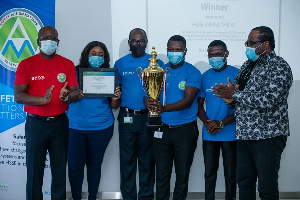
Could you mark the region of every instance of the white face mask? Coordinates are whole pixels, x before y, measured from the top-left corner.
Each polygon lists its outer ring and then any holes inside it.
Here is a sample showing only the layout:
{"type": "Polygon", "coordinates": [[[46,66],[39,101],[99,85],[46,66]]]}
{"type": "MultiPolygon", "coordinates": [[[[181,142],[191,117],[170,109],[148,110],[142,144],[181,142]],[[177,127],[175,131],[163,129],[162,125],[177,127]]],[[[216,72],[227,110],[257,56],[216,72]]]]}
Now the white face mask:
{"type": "Polygon", "coordinates": [[[45,40],[47,41],[40,41],[40,47],[41,45],[40,49],[43,53],[47,55],[51,55],[56,51],[57,47],[57,42],[55,41],[49,40],[45,40]]]}

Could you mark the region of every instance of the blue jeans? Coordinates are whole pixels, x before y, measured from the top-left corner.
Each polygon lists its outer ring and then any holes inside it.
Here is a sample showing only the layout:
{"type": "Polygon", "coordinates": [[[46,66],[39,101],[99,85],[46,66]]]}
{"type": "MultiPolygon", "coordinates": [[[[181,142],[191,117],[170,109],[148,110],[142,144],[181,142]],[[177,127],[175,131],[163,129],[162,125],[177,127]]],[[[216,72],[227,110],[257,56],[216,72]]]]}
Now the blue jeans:
{"type": "Polygon", "coordinates": [[[69,180],[72,192],[72,196],[74,200],[81,200],[82,186],[83,181],[84,177],[84,168],[86,164],[87,170],[88,194],[89,192],[88,199],[91,200],[96,200],[97,195],[100,182],[101,174],[101,167],[105,151],[111,139],[113,134],[113,130],[114,126],[112,125],[107,128],[102,130],[90,131],[84,131],[80,130],[70,129],[69,134],[68,164],[69,180]]]}
{"type": "Polygon", "coordinates": [[[256,200],[256,182],[258,178],[258,189],[259,195],[262,200],[279,200],[278,178],[278,174],[280,166],[280,162],[282,153],[286,145],[287,136],[280,136],[276,137],[262,140],[237,140],[237,181],[239,188],[239,199],[246,200],[256,200]]]}
{"type": "Polygon", "coordinates": [[[154,191],[153,191],[155,179],[154,157],[153,154],[153,132],[147,129],[147,113],[136,115],[132,113],[128,113],[128,116],[133,118],[133,123],[124,123],[124,119],[127,115],[127,113],[124,109],[120,109],[118,118],[119,122],[119,132],[120,154],[120,165],[121,183],[120,187],[122,195],[124,200],[134,200],[138,199],[143,200],[150,200],[154,198],[154,191]],[[136,183],[137,165],[139,172],[139,190],[137,195],[136,183]]]}

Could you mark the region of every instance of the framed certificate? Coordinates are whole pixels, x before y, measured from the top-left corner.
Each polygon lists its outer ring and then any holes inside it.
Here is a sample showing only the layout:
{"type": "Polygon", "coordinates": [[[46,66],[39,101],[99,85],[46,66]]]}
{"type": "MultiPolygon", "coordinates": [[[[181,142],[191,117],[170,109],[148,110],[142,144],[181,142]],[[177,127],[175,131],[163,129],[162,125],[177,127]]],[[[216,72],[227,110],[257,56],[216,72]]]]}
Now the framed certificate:
{"type": "Polygon", "coordinates": [[[117,87],[118,77],[118,70],[113,68],[79,68],[79,79],[80,89],[82,90],[85,97],[114,97],[115,88],[117,87]]]}

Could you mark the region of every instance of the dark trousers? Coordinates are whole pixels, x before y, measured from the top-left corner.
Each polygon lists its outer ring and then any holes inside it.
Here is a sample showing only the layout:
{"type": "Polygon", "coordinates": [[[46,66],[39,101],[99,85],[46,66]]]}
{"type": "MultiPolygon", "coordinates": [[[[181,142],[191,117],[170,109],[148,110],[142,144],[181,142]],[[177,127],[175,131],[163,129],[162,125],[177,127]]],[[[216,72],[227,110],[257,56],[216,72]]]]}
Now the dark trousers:
{"type": "Polygon", "coordinates": [[[236,176],[237,154],[237,141],[209,141],[203,140],[203,152],[205,168],[205,200],[215,200],[215,189],[217,177],[217,172],[219,167],[219,163],[220,149],[222,152],[223,162],[225,182],[225,200],[232,200],[236,198],[236,176]]]}
{"type": "Polygon", "coordinates": [[[156,167],[156,200],[168,200],[170,196],[170,180],[172,171],[173,163],[174,162],[176,176],[175,189],[174,187],[173,200],[182,200],[186,199],[188,189],[188,185],[190,169],[193,161],[194,154],[197,144],[198,134],[199,136],[198,128],[196,122],[187,126],[178,128],[170,128],[165,126],[159,131],[163,132],[162,138],[154,138],[153,145],[156,167]]]}
{"type": "Polygon", "coordinates": [[[278,178],[278,174],[280,166],[280,162],[282,153],[286,145],[287,136],[279,136],[273,138],[262,140],[238,140],[237,145],[237,180],[239,188],[239,199],[246,200],[256,200],[256,182],[258,178],[258,189],[259,195],[262,200],[279,200],[278,178]]]}
{"type": "Polygon", "coordinates": [[[90,131],[86,131],[71,129],[69,131],[68,159],[68,164],[69,180],[71,188],[73,200],[81,200],[82,187],[84,176],[84,170],[85,164],[87,167],[88,199],[91,200],[96,200],[97,195],[100,182],[101,174],[101,167],[105,151],[112,137],[114,125],[107,128],[102,130],[90,131]]]}
{"type": "Polygon", "coordinates": [[[119,132],[120,154],[120,165],[121,183],[120,187],[123,199],[126,200],[133,199],[131,200],[140,199],[154,199],[154,191],[153,191],[155,179],[155,173],[153,151],[153,132],[147,130],[147,113],[139,115],[135,115],[132,113],[127,113],[124,109],[120,109],[118,118],[119,122],[119,132]],[[139,190],[137,195],[136,182],[137,165],[138,165],[139,183],[139,190]],[[127,115],[133,118],[133,123],[124,123],[124,119],[127,115]]]}
{"type": "Polygon", "coordinates": [[[42,190],[44,171],[47,149],[49,153],[52,178],[51,185],[51,200],[66,200],[66,161],[67,155],[68,133],[68,128],[69,124],[67,116],[64,114],[57,119],[48,121],[27,116],[25,127],[26,143],[26,152],[27,174],[26,197],[27,200],[42,200],[43,198],[42,190]]]}

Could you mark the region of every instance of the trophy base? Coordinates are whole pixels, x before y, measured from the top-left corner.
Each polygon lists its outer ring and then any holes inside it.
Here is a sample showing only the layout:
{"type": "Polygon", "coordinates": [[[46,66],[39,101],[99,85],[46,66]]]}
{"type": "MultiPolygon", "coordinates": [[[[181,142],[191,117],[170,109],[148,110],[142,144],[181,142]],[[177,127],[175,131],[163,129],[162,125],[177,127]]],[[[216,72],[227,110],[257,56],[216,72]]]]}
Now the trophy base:
{"type": "Polygon", "coordinates": [[[148,119],[148,128],[161,128],[162,126],[161,117],[159,116],[154,116],[156,117],[149,116],[148,119]]]}

